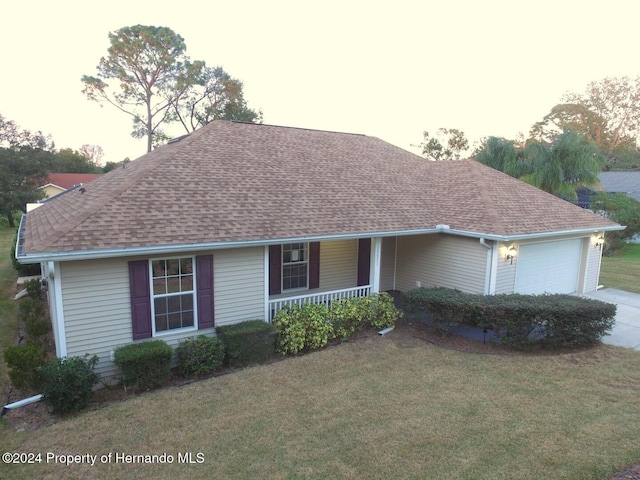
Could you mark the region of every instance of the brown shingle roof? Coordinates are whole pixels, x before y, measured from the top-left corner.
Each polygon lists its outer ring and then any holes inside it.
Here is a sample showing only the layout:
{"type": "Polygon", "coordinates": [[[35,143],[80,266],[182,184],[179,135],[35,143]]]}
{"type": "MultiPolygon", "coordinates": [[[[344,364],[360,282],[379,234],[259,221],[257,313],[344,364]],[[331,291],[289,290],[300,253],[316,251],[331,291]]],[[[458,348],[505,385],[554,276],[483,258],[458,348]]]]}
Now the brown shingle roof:
{"type": "Polygon", "coordinates": [[[26,218],[24,252],[28,254],[51,252],[246,241],[303,237],[317,237],[431,229],[445,223],[452,229],[483,234],[509,236],[584,229],[610,228],[616,224],[474,161],[431,162],[376,138],[368,136],[273,126],[216,121],[179,141],[171,143],[93,181],[84,192],[71,192],[30,212],[26,218]]]}

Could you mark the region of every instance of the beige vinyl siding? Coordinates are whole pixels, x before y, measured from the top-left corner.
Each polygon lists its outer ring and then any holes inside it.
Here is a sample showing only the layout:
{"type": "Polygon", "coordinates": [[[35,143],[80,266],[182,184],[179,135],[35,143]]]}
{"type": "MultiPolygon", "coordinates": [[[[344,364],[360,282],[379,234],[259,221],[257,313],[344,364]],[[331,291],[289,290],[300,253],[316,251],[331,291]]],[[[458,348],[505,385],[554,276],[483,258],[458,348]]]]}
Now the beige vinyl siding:
{"type": "Polygon", "coordinates": [[[507,249],[512,244],[498,243],[498,255],[495,294],[512,294],[514,291],[517,263],[518,257],[516,256],[513,261],[505,259],[507,249]]]}
{"type": "Polygon", "coordinates": [[[264,319],[265,303],[265,294],[264,247],[223,250],[214,251],[214,289],[215,323],[218,326],[254,319],[264,319]]]}
{"type": "Polygon", "coordinates": [[[440,234],[398,237],[396,280],[397,288],[402,291],[406,291],[416,288],[418,282],[425,287],[441,287],[456,288],[462,291],[473,293],[484,293],[487,259],[487,250],[479,243],[478,239],[440,234]]]}
{"type": "Polygon", "coordinates": [[[339,241],[322,242],[320,245],[320,287],[319,291],[328,291],[354,287],[357,282],[357,240],[341,240],[339,241]]]}
{"type": "Polygon", "coordinates": [[[380,291],[384,291],[393,290],[395,287],[394,279],[396,255],[396,237],[386,237],[382,239],[380,283],[380,291]]]}
{"type": "Polygon", "coordinates": [[[601,256],[602,252],[601,247],[593,245],[590,239],[586,239],[583,251],[587,252],[586,266],[584,288],[584,293],[592,292],[596,290],[598,286],[599,274],[601,263],[601,256]]]}
{"type": "MultiPolygon", "coordinates": [[[[130,307],[128,259],[110,259],[104,260],[62,263],[60,270],[63,288],[62,293],[68,356],[98,355],[99,359],[96,371],[104,376],[114,375],[118,371],[110,358],[111,351],[120,346],[132,343],[131,311],[130,307]]],[[[215,320],[216,325],[235,323],[240,321],[264,317],[264,260],[262,247],[246,249],[222,250],[211,252],[214,256],[214,286],[215,320]]],[[[183,339],[200,334],[215,334],[213,329],[192,330],[155,336],[174,347],[183,339]]]]}

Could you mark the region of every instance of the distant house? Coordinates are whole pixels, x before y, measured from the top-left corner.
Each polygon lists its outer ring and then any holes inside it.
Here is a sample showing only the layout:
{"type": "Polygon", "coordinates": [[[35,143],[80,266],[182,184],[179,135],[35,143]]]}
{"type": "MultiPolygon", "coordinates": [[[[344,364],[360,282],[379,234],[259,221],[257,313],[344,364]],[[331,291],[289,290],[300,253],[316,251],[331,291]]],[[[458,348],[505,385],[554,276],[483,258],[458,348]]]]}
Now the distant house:
{"type": "Polygon", "coordinates": [[[78,185],[88,183],[100,177],[102,174],[76,173],[52,173],[47,178],[44,185],[40,187],[45,193],[45,198],[50,198],[71,188],[78,185]]]}
{"type": "Polygon", "coordinates": [[[174,346],[182,339],[201,333],[215,335],[214,327],[259,318],[270,321],[277,310],[290,303],[322,302],[386,291],[407,291],[420,286],[443,286],[481,294],[522,293],[584,293],[597,289],[603,234],[621,228],[618,224],[472,160],[432,162],[374,137],[277,126],[216,121],[104,175],[83,188],[61,196],[28,213],[21,222],[16,257],[22,263],[43,263],[58,356],[96,354],[101,358],[97,368],[104,377],[116,373],[111,354],[119,346],[152,338],[162,339],[174,346]]]}
{"type": "Polygon", "coordinates": [[[600,182],[604,191],[611,193],[623,193],[640,202],[640,172],[627,172],[609,171],[607,172],[601,172],[599,175],[600,182]]]}

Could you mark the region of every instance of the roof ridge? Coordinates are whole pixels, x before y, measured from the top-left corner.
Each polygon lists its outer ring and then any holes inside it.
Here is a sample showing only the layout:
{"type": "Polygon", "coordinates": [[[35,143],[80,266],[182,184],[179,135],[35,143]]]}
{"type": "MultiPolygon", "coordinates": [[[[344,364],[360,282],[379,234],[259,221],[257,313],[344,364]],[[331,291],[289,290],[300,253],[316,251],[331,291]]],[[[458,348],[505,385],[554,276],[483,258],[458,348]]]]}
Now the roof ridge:
{"type": "Polygon", "coordinates": [[[500,215],[493,201],[488,184],[486,183],[482,166],[486,168],[492,168],[480,164],[477,160],[469,159],[468,161],[475,175],[474,175],[477,180],[477,184],[480,198],[486,210],[491,225],[495,228],[496,232],[502,233],[506,231],[500,215]]]}
{"type": "MultiPolygon", "coordinates": [[[[334,133],[334,134],[349,135],[367,137],[367,135],[362,133],[345,132],[341,131],[320,129],[315,128],[301,127],[281,125],[260,123],[249,122],[245,121],[231,120],[228,122],[233,123],[250,125],[259,126],[270,127],[286,129],[299,130],[315,132],[334,133]]],[[[214,120],[214,122],[224,122],[228,120],[214,120]]]]}

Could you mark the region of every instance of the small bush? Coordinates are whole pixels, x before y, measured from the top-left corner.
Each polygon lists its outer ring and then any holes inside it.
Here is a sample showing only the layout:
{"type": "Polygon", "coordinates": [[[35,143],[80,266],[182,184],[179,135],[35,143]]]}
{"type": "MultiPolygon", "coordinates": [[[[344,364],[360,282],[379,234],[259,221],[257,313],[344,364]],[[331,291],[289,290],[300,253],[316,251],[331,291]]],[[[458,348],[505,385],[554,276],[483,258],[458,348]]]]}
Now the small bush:
{"type": "Polygon", "coordinates": [[[225,364],[234,367],[250,365],[254,363],[263,363],[273,358],[275,354],[275,329],[273,325],[260,320],[250,320],[231,325],[216,327],[217,336],[223,341],[225,348],[225,364]]]}
{"type": "Polygon", "coordinates": [[[45,404],[49,406],[53,414],[59,415],[78,411],[86,407],[91,398],[93,388],[100,380],[100,376],[93,370],[99,358],[95,355],[90,359],[78,357],[54,358],[39,369],[42,377],[42,392],[45,404]]]}
{"type": "Polygon", "coordinates": [[[218,369],[223,364],[224,356],[224,345],[221,339],[200,335],[199,336],[181,341],[176,349],[176,356],[178,375],[185,377],[194,377],[208,374],[218,369]]]}
{"type": "Polygon", "coordinates": [[[171,378],[171,370],[173,355],[173,349],[165,342],[161,340],[152,340],[132,344],[117,348],[114,354],[115,363],[122,375],[122,380],[125,387],[144,390],[155,388],[171,378]]]}
{"type": "Polygon", "coordinates": [[[35,391],[40,390],[41,380],[39,369],[45,364],[46,352],[44,348],[38,345],[32,344],[28,344],[23,346],[11,346],[6,348],[4,352],[4,359],[10,369],[9,374],[10,379],[13,385],[17,388],[35,391]]]}
{"type": "Polygon", "coordinates": [[[364,317],[367,327],[373,328],[377,330],[394,326],[396,321],[402,317],[402,312],[395,307],[393,299],[388,293],[383,292],[376,295],[372,295],[360,299],[368,312],[364,317]]]}
{"type": "Polygon", "coordinates": [[[42,289],[41,280],[38,278],[29,280],[24,283],[25,290],[26,290],[29,298],[42,300],[42,289]]]}

